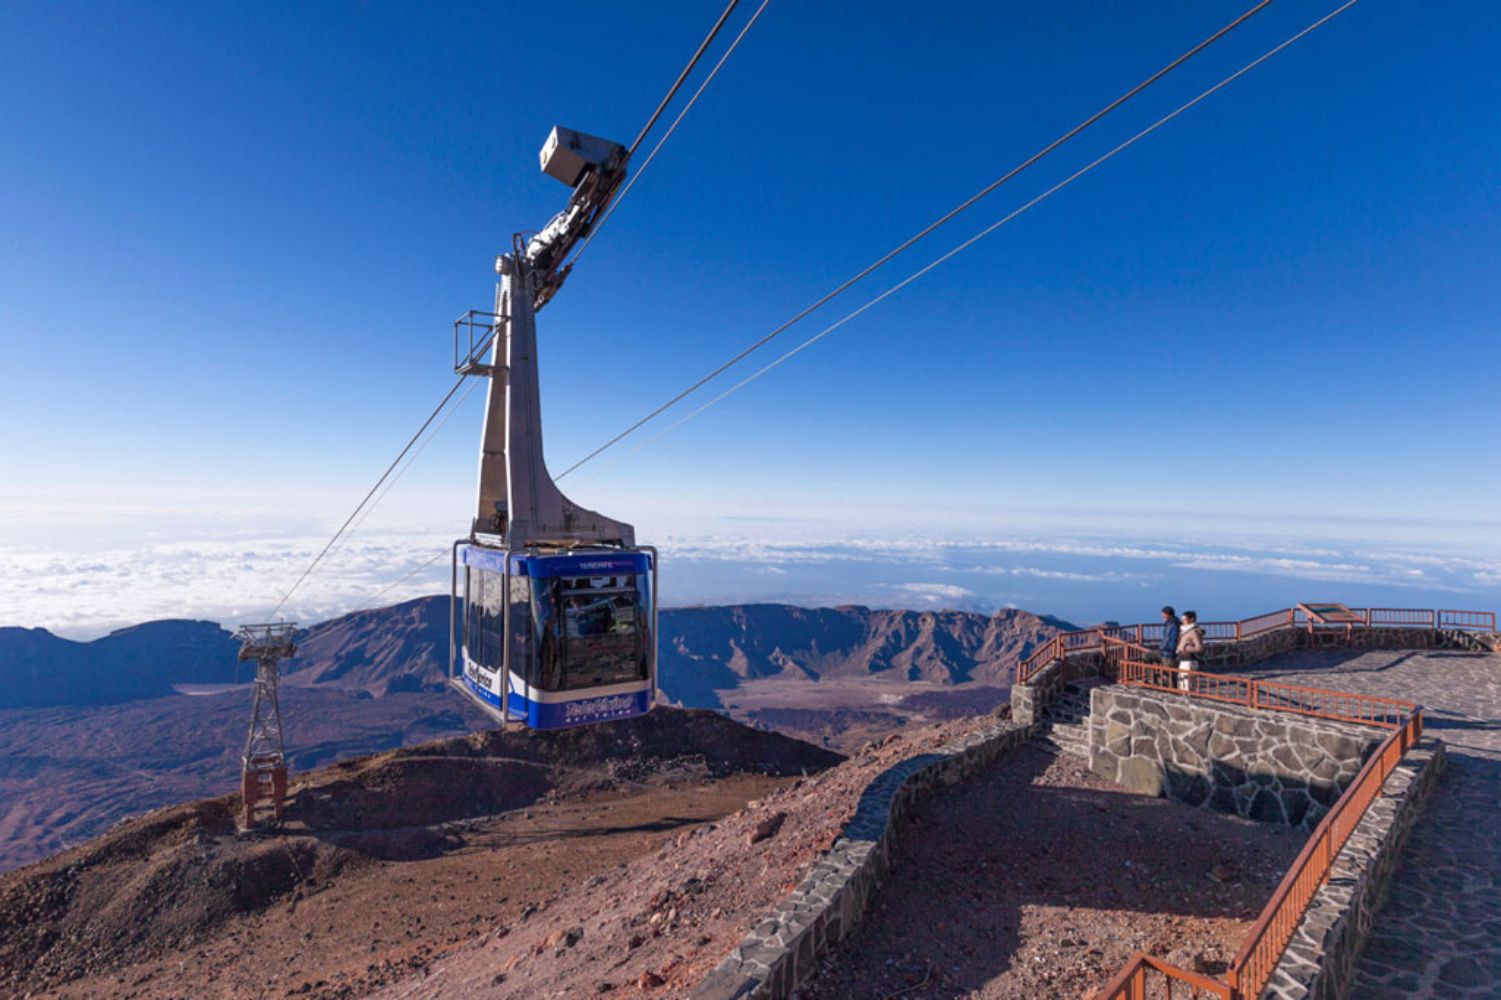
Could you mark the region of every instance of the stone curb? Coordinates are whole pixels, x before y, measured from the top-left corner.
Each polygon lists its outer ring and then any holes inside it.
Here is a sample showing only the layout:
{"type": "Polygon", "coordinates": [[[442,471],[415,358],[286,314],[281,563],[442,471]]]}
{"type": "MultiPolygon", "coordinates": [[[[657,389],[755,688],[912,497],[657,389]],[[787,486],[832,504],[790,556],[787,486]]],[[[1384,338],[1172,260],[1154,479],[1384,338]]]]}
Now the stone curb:
{"type": "Polygon", "coordinates": [[[905,759],[882,772],[863,789],[855,813],[828,854],[818,860],[803,881],[769,914],[762,918],[740,943],[689,995],[695,1000],[783,1000],[813,971],[820,956],[851,932],[863,913],[866,903],[886,873],[897,819],[909,811],[920,795],[938,785],[953,785],[1026,741],[1037,727],[1002,721],[932,751],[905,759]]]}
{"type": "Polygon", "coordinates": [[[1356,965],[1409,834],[1446,766],[1445,746],[1437,739],[1425,739],[1407,755],[1388,777],[1378,798],[1372,802],[1335,860],[1327,883],[1317,890],[1262,994],[1263,1000],[1338,1000],[1347,996],[1356,965]]]}

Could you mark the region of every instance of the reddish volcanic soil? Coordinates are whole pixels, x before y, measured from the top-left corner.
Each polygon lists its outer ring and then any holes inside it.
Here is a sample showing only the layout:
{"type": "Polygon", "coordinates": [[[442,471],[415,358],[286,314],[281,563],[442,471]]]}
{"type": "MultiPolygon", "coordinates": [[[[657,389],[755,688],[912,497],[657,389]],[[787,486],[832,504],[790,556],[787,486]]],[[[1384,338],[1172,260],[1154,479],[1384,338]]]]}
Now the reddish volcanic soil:
{"type": "Polygon", "coordinates": [[[893,872],[876,896],[865,922],[822,963],[822,972],[798,992],[802,1000],[840,1000],[851,997],[949,998],[1092,998],[1137,950],[1219,978],[1304,841],[1300,832],[1127,792],[1092,775],[1079,757],[1047,753],[1034,743],[1022,747],[979,776],[937,793],[905,821],[893,855],[893,872]]]}
{"type": "Polygon", "coordinates": [[[0,996],[139,997],[354,996],[426,967],[447,950],[508,928],[526,928],[531,916],[590,879],[606,879],[668,840],[839,761],[838,756],[779,735],[752,730],[713,713],[662,708],[643,718],[556,733],[490,731],[354,761],[294,777],[287,825],[279,835],[247,838],[233,832],[233,796],[150,812],[81,847],[0,877],[0,996]]]}
{"type": "Polygon", "coordinates": [[[495,930],[379,993],[382,998],[570,998],[603,994],[625,998],[683,996],[741,940],[748,929],[798,883],[835,840],[868,783],[889,766],[992,722],[994,718],[972,718],[936,726],[915,727],[873,744],[840,766],[781,788],[723,820],[683,832],[661,848],[597,879],[568,887],[519,924],[495,930]],[[762,839],[752,837],[758,827],[772,831],[762,839]]]}

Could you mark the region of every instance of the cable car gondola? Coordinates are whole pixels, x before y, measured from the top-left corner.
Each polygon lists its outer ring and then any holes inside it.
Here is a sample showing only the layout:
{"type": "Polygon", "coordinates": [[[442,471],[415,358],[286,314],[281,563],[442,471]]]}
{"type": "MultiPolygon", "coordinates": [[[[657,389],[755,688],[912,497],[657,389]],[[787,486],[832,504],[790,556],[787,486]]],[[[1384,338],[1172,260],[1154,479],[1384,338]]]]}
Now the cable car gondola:
{"type": "Polygon", "coordinates": [[[455,372],[490,378],[480,457],[477,511],[468,537],[454,543],[451,591],[450,683],[502,724],[517,721],[541,730],[637,716],[649,712],[656,693],[657,552],[635,544],[633,527],[583,508],[564,497],[547,471],[543,457],[534,314],[557,291],[569,270],[563,263],[575,242],[584,235],[624,175],[625,149],[611,141],[555,128],[542,152],[543,170],[575,188],[567,208],[530,242],[517,236],[512,251],[497,258],[498,283],[494,313],[469,312],[455,324],[455,372]]]}

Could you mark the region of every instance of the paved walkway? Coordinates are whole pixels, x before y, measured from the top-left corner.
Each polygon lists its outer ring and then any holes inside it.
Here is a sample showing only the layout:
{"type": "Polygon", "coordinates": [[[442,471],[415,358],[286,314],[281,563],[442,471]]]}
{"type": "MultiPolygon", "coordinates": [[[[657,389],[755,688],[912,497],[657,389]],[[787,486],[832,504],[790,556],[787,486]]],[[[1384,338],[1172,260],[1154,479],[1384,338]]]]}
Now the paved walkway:
{"type": "Polygon", "coordinates": [[[1328,650],[1291,654],[1235,671],[1239,673],[1415,701],[1425,706],[1425,732],[1446,742],[1450,768],[1414,829],[1357,970],[1351,993],[1352,1000],[1398,1000],[1403,997],[1454,1000],[1501,997],[1501,655],[1444,651],[1414,652],[1328,650]]]}

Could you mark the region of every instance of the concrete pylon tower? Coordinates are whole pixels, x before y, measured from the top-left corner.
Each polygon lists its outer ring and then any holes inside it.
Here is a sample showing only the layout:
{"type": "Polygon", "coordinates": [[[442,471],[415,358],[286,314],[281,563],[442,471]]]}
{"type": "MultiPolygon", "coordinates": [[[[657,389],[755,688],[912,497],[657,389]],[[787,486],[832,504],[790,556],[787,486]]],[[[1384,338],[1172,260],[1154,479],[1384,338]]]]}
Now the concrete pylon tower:
{"type": "Polygon", "coordinates": [[[295,656],[295,623],[243,625],[234,636],[242,643],[238,660],[256,662],[253,710],[242,765],[242,829],[250,830],[282,819],[287,780],[278,689],[280,661],[295,656]]]}

